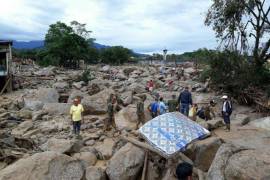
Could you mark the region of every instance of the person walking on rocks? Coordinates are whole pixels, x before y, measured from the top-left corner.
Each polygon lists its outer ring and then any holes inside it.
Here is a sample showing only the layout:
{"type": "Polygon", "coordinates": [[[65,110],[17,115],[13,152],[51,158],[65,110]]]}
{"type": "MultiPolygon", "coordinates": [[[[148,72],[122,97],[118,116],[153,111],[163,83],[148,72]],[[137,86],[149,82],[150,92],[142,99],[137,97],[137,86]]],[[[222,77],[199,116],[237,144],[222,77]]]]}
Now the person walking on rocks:
{"type": "Polygon", "coordinates": [[[230,131],[230,116],[232,113],[232,105],[230,101],[229,102],[228,97],[229,96],[225,95],[221,98],[223,99],[222,114],[224,121],[225,125],[226,125],[225,129],[226,131],[230,131]]]}
{"type": "Polygon", "coordinates": [[[188,116],[189,110],[189,105],[192,105],[192,96],[190,92],[189,91],[189,87],[185,87],[185,90],[181,92],[178,98],[178,102],[180,106],[180,112],[185,115],[188,116]]]}
{"type": "Polygon", "coordinates": [[[114,115],[117,107],[117,99],[115,95],[114,94],[110,94],[109,98],[107,102],[107,108],[108,118],[105,119],[104,130],[107,131],[109,127],[110,126],[112,126],[116,131],[117,127],[116,129],[115,119],[114,115]]]}
{"type": "Polygon", "coordinates": [[[167,108],[164,102],[163,101],[163,97],[160,97],[158,109],[159,115],[161,115],[166,113],[167,108]]]}
{"type": "Polygon", "coordinates": [[[146,95],[143,95],[140,99],[140,100],[137,104],[137,111],[136,111],[138,119],[137,121],[136,128],[137,129],[139,128],[139,124],[142,123],[142,126],[145,122],[145,118],[144,109],[144,102],[146,99],[146,95]]]}
{"type": "Polygon", "coordinates": [[[176,96],[174,93],[172,96],[172,99],[168,101],[168,108],[169,112],[175,112],[177,109],[178,103],[176,97],[176,96]]]}
{"type": "Polygon", "coordinates": [[[159,105],[158,100],[156,97],[155,101],[148,106],[148,109],[151,114],[152,118],[154,118],[158,116],[158,111],[159,105]]]}
{"type": "Polygon", "coordinates": [[[75,98],[73,102],[73,104],[70,109],[70,113],[73,126],[73,133],[78,136],[80,135],[80,130],[81,124],[83,120],[83,115],[84,109],[82,105],[80,103],[80,98],[75,98]]]}

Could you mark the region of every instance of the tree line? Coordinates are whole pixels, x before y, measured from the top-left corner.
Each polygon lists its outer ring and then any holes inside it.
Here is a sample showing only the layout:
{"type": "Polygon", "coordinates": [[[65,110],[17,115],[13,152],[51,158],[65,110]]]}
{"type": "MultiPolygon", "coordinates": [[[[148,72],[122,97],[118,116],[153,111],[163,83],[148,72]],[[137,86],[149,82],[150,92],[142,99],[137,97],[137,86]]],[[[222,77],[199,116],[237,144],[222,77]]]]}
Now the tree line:
{"type": "Polygon", "coordinates": [[[109,47],[102,49],[98,49],[94,47],[94,43],[95,39],[91,38],[90,33],[93,32],[86,29],[86,24],[82,24],[76,21],[73,21],[68,25],[62,22],[57,22],[49,27],[47,34],[45,36],[45,42],[43,48],[39,48],[27,50],[14,50],[14,56],[25,59],[31,59],[35,60],[39,64],[45,66],[52,65],[56,66],[60,66],[68,68],[78,68],[80,60],[84,60],[86,64],[87,63],[95,63],[118,64],[122,64],[128,61],[133,54],[131,50],[121,46],[115,46],[109,47]]]}
{"type": "Polygon", "coordinates": [[[270,77],[269,64],[268,60],[270,59],[270,2],[266,0],[212,0],[212,4],[207,13],[205,20],[205,25],[211,27],[214,31],[219,42],[219,46],[215,52],[210,54],[209,58],[209,68],[206,68],[203,77],[207,78],[210,77],[214,85],[232,94],[235,98],[243,97],[243,92],[250,87],[255,87],[268,92],[268,96],[270,97],[270,77]]]}

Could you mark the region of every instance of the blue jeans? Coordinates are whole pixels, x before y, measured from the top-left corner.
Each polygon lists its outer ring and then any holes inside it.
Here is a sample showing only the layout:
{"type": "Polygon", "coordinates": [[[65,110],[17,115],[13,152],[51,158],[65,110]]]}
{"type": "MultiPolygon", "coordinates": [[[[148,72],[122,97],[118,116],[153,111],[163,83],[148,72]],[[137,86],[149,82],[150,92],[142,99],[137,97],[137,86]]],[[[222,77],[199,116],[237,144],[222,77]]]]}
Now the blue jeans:
{"type": "Polygon", "coordinates": [[[81,121],[73,121],[73,132],[74,134],[78,134],[79,136],[80,133],[81,121]]]}
{"type": "Polygon", "coordinates": [[[185,104],[181,103],[180,108],[180,112],[185,115],[188,116],[189,110],[189,104],[185,104]]]}

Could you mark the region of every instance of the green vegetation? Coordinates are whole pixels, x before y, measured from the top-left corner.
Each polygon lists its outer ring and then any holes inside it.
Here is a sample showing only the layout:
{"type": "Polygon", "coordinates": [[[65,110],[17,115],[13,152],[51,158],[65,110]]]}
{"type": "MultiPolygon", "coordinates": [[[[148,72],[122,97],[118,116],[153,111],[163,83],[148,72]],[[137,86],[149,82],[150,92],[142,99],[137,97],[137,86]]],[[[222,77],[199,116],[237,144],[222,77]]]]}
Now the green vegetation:
{"type": "Polygon", "coordinates": [[[130,57],[132,52],[128,49],[121,46],[112,46],[114,47],[107,48],[101,51],[100,53],[101,61],[102,63],[111,64],[117,64],[119,65],[125,63],[130,57]]]}
{"type": "Polygon", "coordinates": [[[255,0],[238,0],[234,1],[224,0],[214,0],[212,5],[209,10],[206,17],[205,24],[212,27],[216,34],[216,36],[220,41],[220,52],[215,52],[209,56],[209,68],[206,69],[202,75],[202,78],[210,77],[213,85],[231,93],[237,98],[242,95],[244,90],[251,87],[255,87],[267,91],[267,87],[270,83],[270,75],[269,68],[267,68],[267,60],[270,56],[269,50],[270,44],[270,40],[269,36],[270,32],[270,23],[269,19],[270,7],[265,1],[255,0]]]}
{"type": "Polygon", "coordinates": [[[122,64],[128,61],[132,54],[132,51],[126,48],[119,46],[115,46],[99,50],[94,47],[94,39],[89,37],[91,32],[86,29],[86,24],[81,24],[76,21],[72,21],[69,27],[66,23],[58,22],[51,25],[45,37],[45,48],[26,50],[15,50],[15,56],[19,58],[36,60],[40,65],[45,66],[52,65],[56,66],[60,66],[68,68],[78,68],[80,60],[84,60],[86,64],[87,63],[95,63],[100,62],[111,64],[122,64]]]}
{"type": "Polygon", "coordinates": [[[78,81],[84,81],[87,85],[88,83],[88,82],[96,78],[94,76],[91,72],[90,69],[86,69],[78,79],[78,81]]]}

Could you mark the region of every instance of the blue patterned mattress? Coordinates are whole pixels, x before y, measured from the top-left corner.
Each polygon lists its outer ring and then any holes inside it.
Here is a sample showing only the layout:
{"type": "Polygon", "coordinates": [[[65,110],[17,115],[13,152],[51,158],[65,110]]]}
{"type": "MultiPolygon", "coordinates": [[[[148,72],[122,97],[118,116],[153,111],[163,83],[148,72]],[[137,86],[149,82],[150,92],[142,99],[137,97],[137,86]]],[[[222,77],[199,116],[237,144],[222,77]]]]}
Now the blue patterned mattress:
{"type": "Polygon", "coordinates": [[[159,116],[149,121],[145,124],[139,129],[139,133],[156,149],[161,152],[164,156],[169,157],[180,151],[185,150],[186,146],[193,141],[198,139],[202,139],[210,135],[210,132],[195,122],[191,120],[182,114],[177,112],[172,113],[167,113],[159,116]]]}

